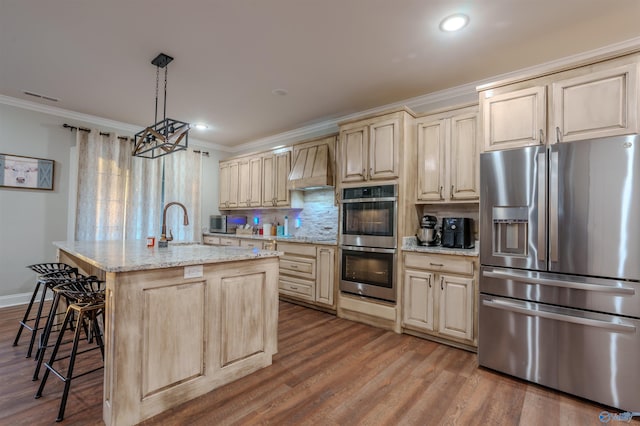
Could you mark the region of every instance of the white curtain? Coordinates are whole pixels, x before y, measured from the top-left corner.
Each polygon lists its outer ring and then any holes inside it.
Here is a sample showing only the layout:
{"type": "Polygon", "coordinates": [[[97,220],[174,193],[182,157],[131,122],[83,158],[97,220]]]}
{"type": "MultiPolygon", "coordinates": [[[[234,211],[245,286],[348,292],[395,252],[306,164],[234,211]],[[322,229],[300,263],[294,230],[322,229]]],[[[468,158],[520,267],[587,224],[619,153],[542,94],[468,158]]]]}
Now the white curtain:
{"type": "Polygon", "coordinates": [[[155,236],[159,239],[161,231],[162,191],[162,159],[148,159],[136,157],[132,157],[128,195],[126,227],[126,239],[143,239],[149,236],[155,236]]]}
{"type": "Polygon", "coordinates": [[[201,208],[200,196],[201,164],[201,154],[190,149],[163,156],[165,162],[164,187],[164,199],[165,205],[170,202],[175,201],[182,203],[187,209],[189,221],[188,227],[183,225],[184,213],[179,206],[171,206],[167,211],[167,236],[171,228],[175,240],[190,241],[199,241],[201,237],[201,220],[200,216],[201,208]]]}
{"type": "Polygon", "coordinates": [[[131,142],[118,139],[115,134],[101,135],[99,131],[95,129],[89,132],[77,130],[78,168],[78,175],[75,240],[116,240],[124,238],[124,229],[126,206],[128,176],[130,168],[131,154],[131,142]]]}
{"type": "Polygon", "coordinates": [[[78,177],[75,240],[106,240],[143,239],[149,235],[160,239],[163,205],[173,201],[181,202],[188,210],[189,226],[183,226],[184,213],[179,206],[171,206],[167,212],[167,230],[172,229],[175,240],[192,241],[200,240],[200,191],[201,155],[190,150],[181,151],[156,159],[132,157],[132,142],[127,139],[119,139],[116,134],[101,135],[99,130],[94,129],[89,132],[77,131],[78,177]]]}

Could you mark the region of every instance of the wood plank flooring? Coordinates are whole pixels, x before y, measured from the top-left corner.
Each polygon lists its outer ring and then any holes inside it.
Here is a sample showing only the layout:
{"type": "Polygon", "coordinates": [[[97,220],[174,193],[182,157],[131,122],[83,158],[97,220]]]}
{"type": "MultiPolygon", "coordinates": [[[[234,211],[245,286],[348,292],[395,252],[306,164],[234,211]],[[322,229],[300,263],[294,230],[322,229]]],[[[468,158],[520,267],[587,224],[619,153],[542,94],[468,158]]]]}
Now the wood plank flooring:
{"type": "MultiPolygon", "coordinates": [[[[406,335],[400,335],[281,301],[279,324],[279,351],[271,366],[146,421],[143,425],[250,425],[255,424],[298,425],[600,425],[599,413],[604,410],[614,413],[619,411],[477,367],[476,354],[406,335]]],[[[0,309],[0,425],[54,425],[62,388],[62,382],[51,376],[42,399],[33,399],[39,382],[31,382],[34,360],[24,358],[28,339],[24,335],[18,347],[11,347],[24,306],[0,309]]],[[[63,425],[101,425],[102,371],[73,381],[63,425]]],[[[631,424],[640,425],[635,419],[631,424]]]]}

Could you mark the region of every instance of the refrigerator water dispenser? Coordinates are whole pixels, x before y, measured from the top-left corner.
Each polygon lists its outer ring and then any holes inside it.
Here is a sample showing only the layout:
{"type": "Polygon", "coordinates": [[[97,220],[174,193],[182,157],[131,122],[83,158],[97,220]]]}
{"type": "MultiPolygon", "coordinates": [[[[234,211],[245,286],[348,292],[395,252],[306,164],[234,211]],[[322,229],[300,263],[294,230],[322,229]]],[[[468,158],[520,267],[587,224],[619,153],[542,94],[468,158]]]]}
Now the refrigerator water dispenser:
{"type": "Polygon", "coordinates": [[[499,256],[514,256],[523,257],[527,256],[528,226],[528,212],[527,207],[493,207],[492,211],[493,221],[493,254],[499,256]]]}

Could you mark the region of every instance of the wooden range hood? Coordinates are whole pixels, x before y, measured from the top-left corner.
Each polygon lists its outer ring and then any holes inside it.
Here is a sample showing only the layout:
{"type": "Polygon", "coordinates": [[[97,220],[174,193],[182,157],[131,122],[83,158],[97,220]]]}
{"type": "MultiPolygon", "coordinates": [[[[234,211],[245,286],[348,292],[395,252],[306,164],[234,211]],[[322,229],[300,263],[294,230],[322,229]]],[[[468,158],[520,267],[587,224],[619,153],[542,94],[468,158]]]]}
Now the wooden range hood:
{"type": "Polygon", "coordinates": [[[289,190],[307,190],[325,188],[334,186],[333,160],[334,156],[335,137],[331,137],[320,140],[294,146],[293,155],[294,161],[292,169],[289,175],[289,190]]]}

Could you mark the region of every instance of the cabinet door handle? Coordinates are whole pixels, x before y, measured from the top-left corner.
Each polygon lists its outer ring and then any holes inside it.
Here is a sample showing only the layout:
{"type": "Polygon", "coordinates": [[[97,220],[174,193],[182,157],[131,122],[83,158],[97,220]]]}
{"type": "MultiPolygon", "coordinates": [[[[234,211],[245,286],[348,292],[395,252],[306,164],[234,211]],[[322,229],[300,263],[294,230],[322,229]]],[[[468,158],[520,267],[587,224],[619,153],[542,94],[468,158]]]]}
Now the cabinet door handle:
{"type": "Polygon", "coordinates": [[[444,290],[443,283],[444,280],[442,276],[440,279],[440,284],[441,290],[444,290]]]}
{"type": "Polygon", "coordinates": [[[444,265],[440,263],[436,263],[430,262],[431,267],[432,266],[443,267],[444,265]]]}
{"type": "Polygon", "coordinates": [[[450,192],[450,198],[453,199],[454,197],[454,185],[451,185],[450,192]]]}
{"type": "Polygon", "coordinates": [[[372,168],[370,168],[369,171],[369,179],[373,178],[372,177],[372,168]]]}
{"type": "Polygon", "coordinates": [[[544,133],[542,129],[540,129],[539,132],[539,144],[544,144],[544,133]]]}
{"type": "Polygon", "coordinates": [[[366,169],[365,170],[363,167],[362,172],[363,179],[367,180],[366,169]]]}
{"type": "Polygon", "coordinates": [[[560,126],[556,126],[556,136],[558,144],[560,141],[561,143],[561,133],[559,127],[560,126]]]}
{"type": "Polygon", "coordinates": [[[443,186],[440,186],[439,196],[441,201],[443,198],[443,193],[442,195],[443,190],[443,186]]]}

